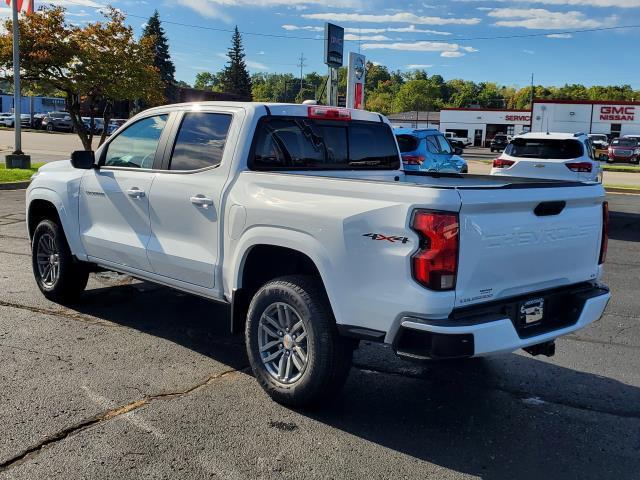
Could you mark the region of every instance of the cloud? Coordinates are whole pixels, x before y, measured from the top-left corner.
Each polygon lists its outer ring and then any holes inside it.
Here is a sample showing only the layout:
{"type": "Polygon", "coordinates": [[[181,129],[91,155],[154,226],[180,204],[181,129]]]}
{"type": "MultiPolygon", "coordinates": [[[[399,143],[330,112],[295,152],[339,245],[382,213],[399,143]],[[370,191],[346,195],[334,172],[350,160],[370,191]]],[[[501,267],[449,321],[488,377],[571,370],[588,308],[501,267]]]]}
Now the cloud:
{"type": "Polygon", "coordinates": [[[366,43],[361,46],[363,50],[382,49],[418,52],[440,52],[440,56],[453,58],[463,56],[467,53],[479,51],[473,47],[465,46],[461,46],[455,43],[423,41],[417,42],[377,43],[366,43]]]}
{"type": "Polygon", "coordinates": [[[546,38],[563,39],[569,39],[574,37],[571,34],[567,33],[558,33],[556,34],[552,34],[546,35],[546,38]]]}
{"type": "Polygon", "coordinates": [[[313,31],[319,32],[324,31],[324,27],[316,26],[299,26],[287,24],[281,26],[284,30],[291,31],[296,31],[300,30],[313,31]]]}
{"type": "MultiPolygon", "coordinates": [[[[344,8],[356,8],[362,6],[362,0],[262,0],[177,0],[177,3],[189,8],[205,17],[212,18],[218,18],[226,21],[230,21],[228,15],[221,11],[219,7],[249,7],[253,8],[258,7],[266,8],[271,7],[286,7],[293,8],[297,10],[303,10],[309,5],[336,6],[344,8]]],[[[93,0],[79,0],[88,2],[93,0]]],[[[56,0],[63,2],[68,0],[56,0]]]]}
{"type": "Polygon", "coordinates": [[[447,25],[451,24],[460,25],[476,25],[482,21],[478,18],[448,18],[436,17],[418,16],[412,13],[404,12],[392,14],[387,14],[377,15],[373,14],[343,13],[334,12],[332,13],[323,13],[303,14],[302,18],[339,22],[385,23],[408,23],[424,25],[447,25]]]}
{"type": "Polygon", "coordinates": [[[534,55],[535,53],[535,51],[527,49],[523,49],[523,53],[529,54],[530,55],[534,55]]]}
{"type": "Polygon", "coordinates": [[[389,41],[392,39],[383,35],[368,35],[370,36],[363,35],[363,36],[352,34],[344,34],[344,40],[349,41],[389,41]]]}
{"type": "MultiPolygon", "coordinates": [[[[42,3],[55,5],[60,6],[74,8],[72,7],[84,6],[94,8],[105,8],[107,3],[99,3],[92,0],[48,0],[42,3]]],[[[36,3],[36,10],[38,6],[36,3]]]]}
{"type": "Polygon", "coordinates": [[[406,68],[411,70],[424,69],[433,67],[433,65],[431,64],[408,64],[410,65],[406,65],[406,68]]]}
{"type": "Polygon", "coordinates": [[[250,60],[245,60],[246,66],[253,69],[260,70],[269,70],[268,66],[262,63],[250,60]]]}
{"type": "MultiPolygon", "coordinates": [[[[559,6],[567,6],[572,7],[579,6],[590,7],[609,8],[613,7],[618,8],[640,8],[640,0],[493,0],[497,3],[507,3],[511,4],[518,3],[535,4],[559,6]]],[[[454,0],[459,2],[474,3],[486,0],[454,0]]],[[[478,10],[486,10],[491,8],[483,7],[479,7],[478,10]]]]}
{"type": "MultiPolygon", "coordinates": [[[[451,35],[451,32],[428,29],[419,29],[414,25],[410,25],[406,27],[369,28],[345,27],[345,33],[351,33],[360,35],[363,34],[374,34],[390,32],[405,33],[422,33],[436,35],[442,35],[444,36],[451,35]]],[[[302,30],[319,32],[324,31],[324,27],[318,26],[299,26],[288,24],[280,26],[285,30],[290,31],[295,31],[302,30]]]]}
{"type": "Polygon", "coordinates": [[[618,17],[614,15],[600,19],[594,19],[586,17],[584,13],[576,11],[561,12],[557,11],[551,11],[544,9],[497,8],[491,10],[488,14],[489,17],[500,19],[493,25],[505,27],[516,27],[528,29],[574,29],[595,28],[615,25],[618,21],[618,17]]]}

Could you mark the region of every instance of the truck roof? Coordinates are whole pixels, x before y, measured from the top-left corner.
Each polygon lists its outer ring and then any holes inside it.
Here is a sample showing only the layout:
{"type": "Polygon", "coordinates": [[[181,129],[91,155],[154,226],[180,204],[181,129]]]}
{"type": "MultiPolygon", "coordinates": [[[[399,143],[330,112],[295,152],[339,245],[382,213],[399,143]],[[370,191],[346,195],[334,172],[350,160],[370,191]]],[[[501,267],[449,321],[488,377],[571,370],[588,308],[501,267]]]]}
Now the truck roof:
{"type": "Polygon", "coordinates": [[[586,134],[582,133],[574,133],[552,132],[528,132],[530,133],[519,134],[516,138],[533,139],[547,139],[564,140],[577,138],[586,137],[586,134]]]}
{"type": "Polygon", "coordinates": [[[230,107],[241,108],[251,112],[258,110],[263,110],[257,113],[267,113],[262,111],[267,107],[272,115],[285,116],[308,116],[309,108],[312,107],[331,108],[350,111],[352,120],[372,121],[377,122],[388,122],[385,117],[378,113],[355,109],[348,109],[340,107],[331,107],[320,105],[314,105],[283,103],[254,102],[214,101],[203,101],[201,102],[193,102],[170,104],[153,108],[147,111],[159,111],[164,112],[182,110],[193,108],[200,108],[209,106],[214,107],[230,107]]]}

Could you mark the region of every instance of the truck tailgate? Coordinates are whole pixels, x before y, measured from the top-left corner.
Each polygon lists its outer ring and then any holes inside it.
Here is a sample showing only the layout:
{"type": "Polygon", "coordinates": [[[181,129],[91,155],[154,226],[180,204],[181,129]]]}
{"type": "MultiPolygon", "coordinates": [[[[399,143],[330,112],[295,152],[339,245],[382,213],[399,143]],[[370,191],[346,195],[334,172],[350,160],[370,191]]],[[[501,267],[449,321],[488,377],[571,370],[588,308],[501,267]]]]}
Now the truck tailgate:
{"type": "Polygon", "coordinates": [[[604,191],[601,185],[582,185],[572,187],[459,189],[462,202],[460,213],[460,249],[456,293],[456,306],[460,307],[524,294],[596,279],[599,271],[598,264],[601,239],[604,191]]]}

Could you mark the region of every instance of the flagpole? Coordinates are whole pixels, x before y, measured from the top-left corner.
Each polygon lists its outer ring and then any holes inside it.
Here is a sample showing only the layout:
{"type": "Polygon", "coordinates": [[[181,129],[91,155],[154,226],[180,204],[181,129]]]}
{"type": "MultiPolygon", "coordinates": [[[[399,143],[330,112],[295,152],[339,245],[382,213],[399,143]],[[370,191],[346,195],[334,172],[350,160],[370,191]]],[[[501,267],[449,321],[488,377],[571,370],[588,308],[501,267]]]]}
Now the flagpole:
{"type": "Polygon", "coordinates": [[[19,35],[18,12],[18,1],[14,0],[11,2],[12,6],[12,11],[13,43],[13,62],[14,84],[14,115],[15,119],[14,123],[15,141],[15,149],[13,153],[15,155],[22,155],[23,153],[21,149],[21,98],[20,75],[19,50],[19,35]]]}

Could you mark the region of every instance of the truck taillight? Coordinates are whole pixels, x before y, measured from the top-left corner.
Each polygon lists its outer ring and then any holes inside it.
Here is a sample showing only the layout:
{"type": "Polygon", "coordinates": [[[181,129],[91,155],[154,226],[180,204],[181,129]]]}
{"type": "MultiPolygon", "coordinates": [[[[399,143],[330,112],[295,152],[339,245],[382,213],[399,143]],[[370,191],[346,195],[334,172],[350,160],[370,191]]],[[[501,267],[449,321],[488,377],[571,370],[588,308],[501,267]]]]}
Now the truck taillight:
{"type": "Polygon", "coordinates": [[[411,227],[420,237],[420,249],[412,256],[412,273],[415,280],[422,285],[430,289],[439,291],[455,289],[458,261],[459,239],[459,218],[457,213],[445,212],[436,212],[425,210],[415,210],[411,227]]]}
{"type": "Polygon", "coordinates": [[[405,165],[421,165],[424,163],[425,157],[421,155],[402,155],[402,160],[405,165]]]}
{"type": "Polygon", "coordinates": [[[605,263],[608,246],[609,219],[609,213],[608,202],[604,201],[602,205],[603,222],[602,231],[601,245],[599,259],[599,264],[605,263]]]}
{"type": "Polygon", "coordinates": [[[493,160],[493,168],[508,168],[512,166],[515,162],[515,161],[503,159],[498,158],[498,159],[493,160]]]}
{"type": "Polygon", "coordinates": [[[565,164],[567,168],[574,172],[591,172],[593,167],[593,165],[589,162],[570,162],[565,164]]]}
{"type": "Polygon", "coordinates": [[[351,114],[350,110],[342,108],[338,108],[322,106],[308,106],[308,117],[311,118],[327,120],[336,120],[347,121],[351,120],[351,114]]]}

